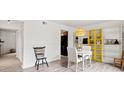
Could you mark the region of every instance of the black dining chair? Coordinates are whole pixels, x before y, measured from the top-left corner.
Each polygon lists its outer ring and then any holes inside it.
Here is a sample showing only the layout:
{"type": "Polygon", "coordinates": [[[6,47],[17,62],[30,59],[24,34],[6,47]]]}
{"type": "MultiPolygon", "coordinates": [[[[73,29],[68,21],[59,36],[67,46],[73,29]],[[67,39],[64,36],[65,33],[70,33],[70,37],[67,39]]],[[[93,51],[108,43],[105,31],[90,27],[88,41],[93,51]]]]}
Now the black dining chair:
{"type": "Polygon", "coordinates": [[[35,66],[37,69],[38,71],[39,69],[39,65],[40,65],[43,64],[41,65],[45,64],[47,65],[48,68],[49,66],[47,61],[47,57],[45,57],[45,48],[47,47],[43,46],[45,47],[33,47],[36,59],[35,66]],[[43,63],[40,63],[41,62],[43,63]]]}

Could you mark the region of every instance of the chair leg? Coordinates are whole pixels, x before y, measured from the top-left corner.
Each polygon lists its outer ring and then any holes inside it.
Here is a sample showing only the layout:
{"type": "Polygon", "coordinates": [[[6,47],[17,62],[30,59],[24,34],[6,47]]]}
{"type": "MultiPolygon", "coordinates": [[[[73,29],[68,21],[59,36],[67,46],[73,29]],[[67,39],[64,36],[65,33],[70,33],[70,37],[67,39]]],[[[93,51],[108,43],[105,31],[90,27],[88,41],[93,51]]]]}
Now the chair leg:
{"type": "Polygon", "coordinates": [[[124,61],[122,61],[122,65],[121,68],[123,71],[124,67],[124,61]]]}
{"type": "Polygon", "coordinates": [[[39,70],[39,59],[37,65],[37,70],[39,70]]]}
{"type": "Polygon", "coordinates": [[[44,65],[44,61],[43,60],[45,59],[40,60],[42,61],[42,68],[44,65]]]}
{"type": "Polygon", "coordinates": [[[37,65],[37,61],[36,59],[35,66],[36,68],[37,65]]]}
{"type": "Polygon", "coordinates": [[[84,58],[82,64],[82,68],[84,71],[84,58]]]}
{"type": "Polygon", "coordinates": [[[49,66],[47,60],[45,58],[45,61],[47,65],[48,68],[49,66]]]}

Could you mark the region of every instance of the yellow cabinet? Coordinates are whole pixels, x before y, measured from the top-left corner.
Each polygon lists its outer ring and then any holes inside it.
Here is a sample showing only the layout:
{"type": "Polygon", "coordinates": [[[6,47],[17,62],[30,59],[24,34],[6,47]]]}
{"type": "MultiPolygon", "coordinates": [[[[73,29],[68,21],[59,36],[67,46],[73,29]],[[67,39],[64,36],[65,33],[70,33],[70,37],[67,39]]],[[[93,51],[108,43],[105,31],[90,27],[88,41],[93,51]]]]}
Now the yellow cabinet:
{"type": "Polygon", "coordinates": [[[93,29],[89,31],[88,34],[88,45],[92,47],[92,60],[99,62],[102,62],[103,60],[103,38],[102,29],[93,29]]]}

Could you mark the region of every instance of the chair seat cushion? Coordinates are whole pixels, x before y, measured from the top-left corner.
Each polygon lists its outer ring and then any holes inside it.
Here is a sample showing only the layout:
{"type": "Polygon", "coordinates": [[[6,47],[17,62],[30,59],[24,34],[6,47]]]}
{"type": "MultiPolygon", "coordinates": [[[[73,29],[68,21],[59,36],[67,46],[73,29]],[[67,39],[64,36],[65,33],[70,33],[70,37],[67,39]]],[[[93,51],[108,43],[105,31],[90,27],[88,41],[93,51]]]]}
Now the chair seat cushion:
{"type": "Polygon", "coordinates": [[[47,57],[40,57],[42,58],[37,58],[37,60],[40,60],[47,59],[47,57]]]}

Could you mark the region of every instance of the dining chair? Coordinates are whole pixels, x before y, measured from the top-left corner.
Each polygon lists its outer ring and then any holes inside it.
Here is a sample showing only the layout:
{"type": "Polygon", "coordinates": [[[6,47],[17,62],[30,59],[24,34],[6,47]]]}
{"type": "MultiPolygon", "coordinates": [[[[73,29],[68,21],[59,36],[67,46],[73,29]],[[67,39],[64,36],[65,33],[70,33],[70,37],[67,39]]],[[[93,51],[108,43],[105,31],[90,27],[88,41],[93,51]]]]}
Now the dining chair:
{"type": "Polygon", "coordinates": [[[48,68],[47,56],[46,58],[45,56],[45,48],[47,47],[43,46],[45,47],[33,47],[36,59],[35,66],[35,68],[36,66],[38,71],[39,69],[40,61],[42,61],[42,65],[45,64],[47,65],[48,68]]]}
{"type": "Polygon", "coordinates": [[[120,58],[114,58],[114,66],[118,66],[119,67],[123,70],[124,66],[124,51],[123,49],[122,54],[120,58]]]}
{"type": "Polygon", "coordinates": [[[76,73],[78,68],[78,63],[82,61],[82,57],[78,56],[78,54],[76,48],[68,48],[70,47],[67,48],[68,52],[68,68],[70,68],[70,62],[72,62],[76,63],[76,73]]]}
{"type": "Polygon", "coordinates": [[[84,63],[86,63],[86,67],[88,62],[89,62],[89,66],[91,66],[91,62],[92,56],[91,46],[82,46],[82,52],[83,64],[83,71],[84,69],[84,63]]]}

